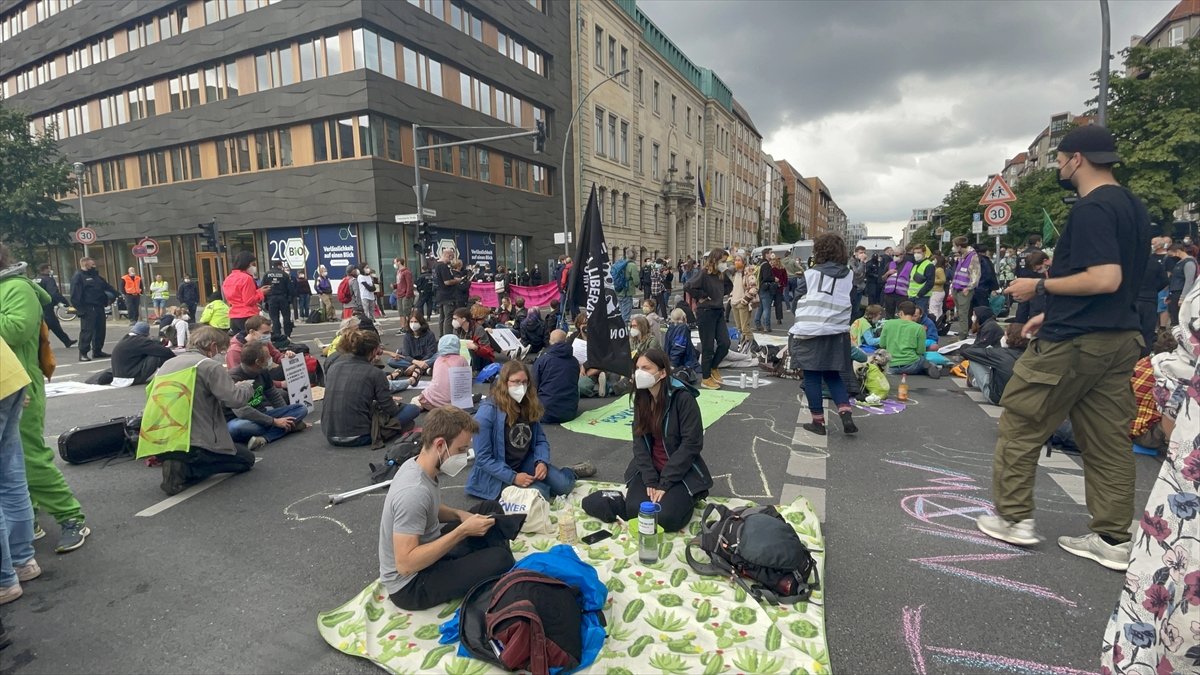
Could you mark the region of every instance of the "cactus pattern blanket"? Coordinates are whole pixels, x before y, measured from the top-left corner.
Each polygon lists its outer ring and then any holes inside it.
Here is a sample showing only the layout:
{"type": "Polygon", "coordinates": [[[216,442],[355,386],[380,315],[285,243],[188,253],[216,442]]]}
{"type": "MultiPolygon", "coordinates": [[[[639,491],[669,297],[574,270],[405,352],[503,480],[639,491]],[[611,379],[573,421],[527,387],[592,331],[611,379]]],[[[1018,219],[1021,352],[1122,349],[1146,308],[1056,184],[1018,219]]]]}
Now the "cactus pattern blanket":
{"type": "MultiPolygon", "coordinates": [[[[621,486],[582,482],[573,494],[552,504],[552,521],[571,508],[580,536],[605,528],[615,536],[593,545],[576,544],[580,558],[594,565],[611,592],[605,612],[609,632],[603,652],[587,672],[623,675],[634,673],[763,673],[798,674],[831,672],[825,637],[823,588],[814,592],[810,602],[777,606],[757,603],[737,587],[720,578],[699,576],[687,565],[683,547],[699,528],[699,508],[688,533],[667,535],[661,543],[659,563],[646,566],[638,561],[636,537],[587,516],[580,506],[581,498],[597,488],[621,486]]],[[[458,656],[458,645],[439,645],[439,626],[457,610],[457,603],[419,612],[402,612],[391,603],[377,579],[349,602],[317,617],[319,633],[332,647],[352,656],[366,658],[392,673],[445,673],[449,675],[479,675],[503,672],[489,664],[458,656]]],[[[817,518],[810,504],[802,497],[778,508],[813,554],[824,580],[824,542],[817,518]]],[[[555,537],[521,535],[512,545],[515,558],[559,544],[555,537]]],[[[732,507],[751,503],[743,499],[716,499],[732,507]]]]}

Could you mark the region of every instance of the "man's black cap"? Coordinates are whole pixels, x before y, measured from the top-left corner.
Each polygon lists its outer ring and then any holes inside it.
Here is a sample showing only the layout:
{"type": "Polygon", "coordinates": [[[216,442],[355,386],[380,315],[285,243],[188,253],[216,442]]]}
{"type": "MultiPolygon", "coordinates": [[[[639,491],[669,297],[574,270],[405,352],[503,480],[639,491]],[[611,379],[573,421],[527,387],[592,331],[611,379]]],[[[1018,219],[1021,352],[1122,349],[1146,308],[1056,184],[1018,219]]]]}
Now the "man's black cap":
{"type": "Polygon", "coordinates": [[[1092,163],[1100,165],[1109,165],[1122,161],[1116,151],[1115,139],[1111,132],[1105,127],[1097,125],[1089,125],[1076,128],[1067,134],[1060,142],[1057,151],[1067,154],[1080,153],[1092,163]]]}

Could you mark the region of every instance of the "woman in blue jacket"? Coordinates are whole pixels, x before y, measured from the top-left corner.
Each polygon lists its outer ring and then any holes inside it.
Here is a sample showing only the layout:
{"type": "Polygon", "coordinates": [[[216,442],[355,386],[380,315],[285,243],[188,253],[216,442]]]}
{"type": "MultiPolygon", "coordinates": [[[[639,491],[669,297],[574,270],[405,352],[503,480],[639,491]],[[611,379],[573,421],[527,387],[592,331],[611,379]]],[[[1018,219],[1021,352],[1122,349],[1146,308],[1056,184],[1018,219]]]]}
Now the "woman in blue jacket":
{"type": "Polygon", "coordinates": [[[595,476],[595,467],[588,461],[569,468],[557,468],[550,463],[550,448],[540,423],[544,410],[531,383],[530,369],[520,360],[510,360],[504,364],[492,388],[490,397],[484,400],[475,416],[480,428],[474,438],[475,462],[465,489],[468,495],[487,500],[496,500],[508,485],[537,489],[547,500],[571,492],[577,479],[595,476]]]}

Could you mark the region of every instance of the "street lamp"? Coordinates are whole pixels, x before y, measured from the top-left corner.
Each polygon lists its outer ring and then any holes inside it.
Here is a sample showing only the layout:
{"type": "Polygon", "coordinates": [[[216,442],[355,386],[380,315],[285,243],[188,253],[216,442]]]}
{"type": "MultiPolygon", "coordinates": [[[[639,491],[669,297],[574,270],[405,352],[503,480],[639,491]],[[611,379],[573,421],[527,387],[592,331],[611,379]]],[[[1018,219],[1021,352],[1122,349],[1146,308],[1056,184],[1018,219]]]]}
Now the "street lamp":
{"type": "MultiPolygon", "coordinates": [[[[75,174],[77,185],[78,206],[81,220],[81,228],[86,228],[86,221],[84,212],[83,187],[83,172],[86,166],[81,162],[75,162],[73,166],[75,174]]],[[[88,246],[85,242],[83,245],[84,252],[84,256],[88,258],[88,246]]]]}
{"type": "Polygon", "coordinates": [[[1099,0],[1102,22],[1102,50],[1098,81],[1098,103],[1097,110],[1098,124],[1106,127],[1107,115],[1107,102],[1109,86],[1110,58],[1110,22],[1108,0],[1099,0]]]}
{"type": "Polygon", "coordinates": [[[601,86],[608,82],[628,73],[630,69],[626,68],[618,72],[612,74],[592,87],[581,99],[571,118],[566,131],[560,165],[560,190],[562,194],[562,218],[564,241],[564,255],[569,256],[569,236],[566,193],[566,173],[565,168],[566,155],[569,144],[572,129],[577,116],[587,99],[601,86]]]}

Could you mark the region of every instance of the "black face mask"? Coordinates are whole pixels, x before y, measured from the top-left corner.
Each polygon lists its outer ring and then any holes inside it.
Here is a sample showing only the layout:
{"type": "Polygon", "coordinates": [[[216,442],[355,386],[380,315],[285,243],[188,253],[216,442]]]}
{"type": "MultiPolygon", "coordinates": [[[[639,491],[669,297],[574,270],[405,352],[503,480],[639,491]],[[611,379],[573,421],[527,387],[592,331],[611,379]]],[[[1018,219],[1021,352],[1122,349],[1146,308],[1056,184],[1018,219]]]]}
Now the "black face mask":
{"type": "MultiPolygon", "coordinates": [[[[1057,184],[1063,189],[1070,192],[1075,192],[1076,188],[1072,183],[1069,177],[1062,177],[1062,170],[1060,167],[1058,174],[1057,184]]],[[[1072,172],[1071,177],[1075,176],[1075,172],[1072,172]]]]}

